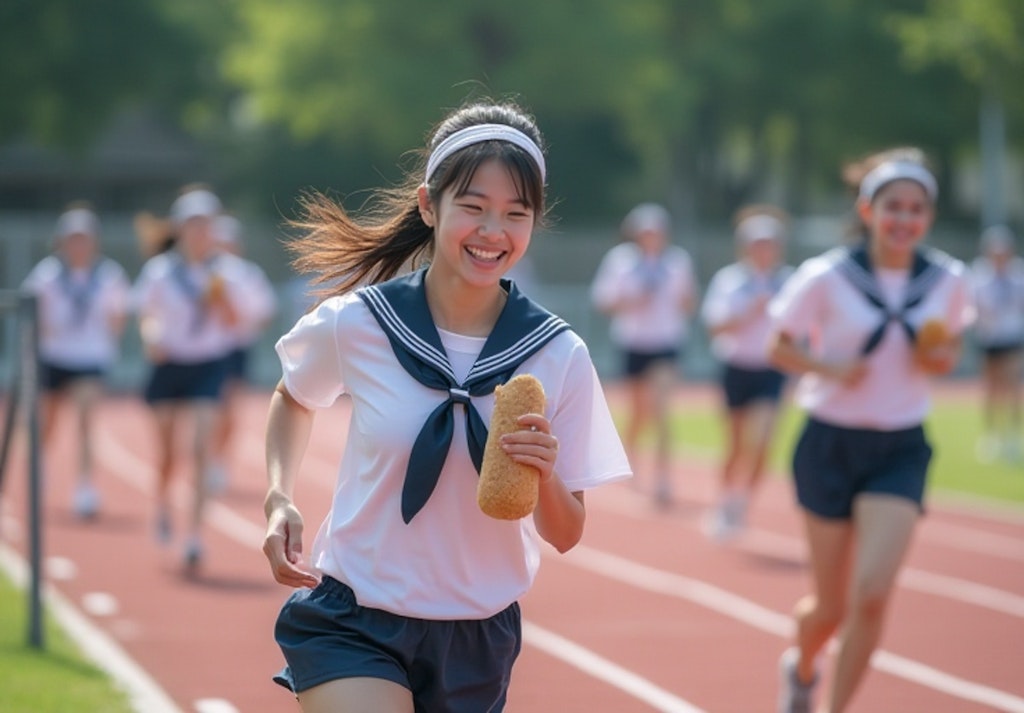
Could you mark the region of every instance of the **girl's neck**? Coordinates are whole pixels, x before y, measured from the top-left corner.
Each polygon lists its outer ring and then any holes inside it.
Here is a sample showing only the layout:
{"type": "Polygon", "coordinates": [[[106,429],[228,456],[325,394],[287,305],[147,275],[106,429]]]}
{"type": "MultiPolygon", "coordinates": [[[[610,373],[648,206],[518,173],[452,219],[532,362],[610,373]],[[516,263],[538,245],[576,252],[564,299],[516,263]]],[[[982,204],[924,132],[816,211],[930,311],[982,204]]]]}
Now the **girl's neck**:
{"type": "Polygon", "coordinates": [[[484,337],[489,335],[498,319],[507,300],[507,294],[500,286],[477,288],[453,282],[439,286],[435,280],[431,280],[428,272],[425,287],[427,302],[436,327],[465,336],[484,337]]]}
{"type": "Polygon", "coordinates": [[[897,252],[885,249],[879,246],[876,242],[871,242],[868,247],[868,252],[870,257],[871,265],[877,268],[895,270],[909,269],[913,262],[914,251],[905,252],[901,251],[897,252]]]}

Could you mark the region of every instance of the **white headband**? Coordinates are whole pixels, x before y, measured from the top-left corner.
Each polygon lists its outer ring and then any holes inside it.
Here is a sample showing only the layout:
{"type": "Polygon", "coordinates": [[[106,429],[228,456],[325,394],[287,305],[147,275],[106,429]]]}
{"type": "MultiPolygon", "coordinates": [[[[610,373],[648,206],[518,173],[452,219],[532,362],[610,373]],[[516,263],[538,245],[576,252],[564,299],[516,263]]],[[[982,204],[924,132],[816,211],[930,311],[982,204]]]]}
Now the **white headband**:
{"type": "Polygon", "coordinates": [[[780,220],[773,216],[766,214],[755,214],[745,218],[736,226],[736,234],[740,241],[746,244],[752,243],[760,239],[781,239],[785,234],[785,226],[780,220]]]}
{"type": "Polygon", "coordinates": [[[213,224],[213,233],[217,242],[222,245],[229,246],[234,246],[240,244],[241,240],[242,227],[240,221],[232,215],[223,214],[216,217],[213,224]]]}
{"type": "Polygon", "coordinates": [[[911,180],[920,184],[925,190],[929,198],[934,202],[937,197],[938,190],[936,180],[930,171],[920,164],[911,161],[899,160],[897,161],[886,161],[880,164],[867,173],[860,183],[859,194],[860,198],[870,201],[882,186],[896,180],[911,180]]]}
{"type": "Polygon", "coordinates": [[[98,233],[99,225],[97,216],[90,210],[83,208],[74,208],[63,213],[58,219],[56,231],[59,238],[64,238],[74,234],[83,234],[95,237],[98,233]]]}
{"type": "Polygon", "coordinates": [[[478,124],[455,132],[447,137],[434,148],[427,162],[425,182],[429,182],[438,166],[453,153],[473,144],[491,140],[498,140],[508,142],[520,147],[528,153],[538,166],[543,182],[546,178],[546,167],[543,155],[539,147],[529,136],[510,126],[502,124],[478,124]]]}
{"type": "Polygon", "coordinates": [[[632,238],[644,232],[651,231],[657,232],[667,235],[671,228],[671,218],[668,212],[662,205],[655,203],[642,203],[631,209],[622,222],[622,232],[632,238]]]}
{"type": "Polygon", "coordinates": [[[220,200],[210,191],[203,189],[196,189],[188,192],[178,197],[171,206],[170,217],[175,226],[180,226],[188,220],[195,217],[213,217],[221,213],[222,208],[220,200]]]}

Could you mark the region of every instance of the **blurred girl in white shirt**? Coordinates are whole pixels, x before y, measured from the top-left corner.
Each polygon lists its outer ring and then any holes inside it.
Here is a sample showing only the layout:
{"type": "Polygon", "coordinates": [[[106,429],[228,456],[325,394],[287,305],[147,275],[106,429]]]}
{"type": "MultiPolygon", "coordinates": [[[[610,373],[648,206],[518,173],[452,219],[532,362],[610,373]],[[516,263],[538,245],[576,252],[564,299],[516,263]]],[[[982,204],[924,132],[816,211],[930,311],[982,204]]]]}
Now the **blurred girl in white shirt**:
{"type": "Polygon", "coordinates": [[[792,272],[792,267],[782,264],[787,215],[773,206],[753,205],[741,209],[736,215],[735,226],[738,260],[720,269],[711,279],[702,307],[702,318],[711,336],[711,350],[721,365],[721,381],[726,431],[726,445],[721,469],[718,501],[704,528],[714,540],[724,541],[739,533],[745,525],[749,503],[761,480],[772,436],[785,379],[784,375],[771,365],[768,354],[768,339],[771,326],[766,306],[792,272]]]}
{"type": "Polygon", "coordinates": [[[624,240],[609,251],[601,261],[591,286],[591,298],[596,308],[610,317],[611,340],[623,357],[622,374],[627,387],[629,401],[623,440],[635,469],[638,462],[638,443],[643,432],[651,425],[655,431],[654,498],[659,505],[668,505],[672,498],[670,473],[671,445],[670,405],[678,383],[680,358],[688,336],[690,319],[697,305],[698,291],[691,259],[686,249],[671,243],[671,221],[667,209],[655,203],[643,203],[632,209],[623,220],[621,230],[624,240]]]}
{"type": "Polygon", "coordinates": [[[57,223],[55,252],[41,261],[24,280],[23,287],[37,295],[39,302],[40,344],[41,419],[44,443],[52,439],[60,406],[70,401],[75,410],[78,441],[78,480],[72,506],[79,517],[90,518],[98,514],[101,499],[94,483],[95,473],[93,448],[94,410],[102,392],[102,378],[120,355],[120,342],[128,307],[129,281],[122,267],[99,251],[99,220],[87,203],[74,203],[62,214],[57,223]]]}
{"type": "Polygon", "coordinates": [[[973,315],[964,264],[946,254],[922,245],[934,221],[937,184],[918,150],[900,149],[872,156],[846,172],[858,187],[857,212],[868,233],[863,243],[837,249],[803,262],[769,306],[774,321],[770,356],[782,368],[800,374],[794,398],[809,417],[792,458],[796,495],[804,516],[814,591],[795,604],[796,640],[781,659],[782,684],[778,705],[780,713],[811,713],[813,690],[819,679],[818,656],[838,629],[838,650],[824,710],[837,713],[848,708],[880,640],[887,605],[922,509],[927,472],[933,451],[922,425],[929,411],[931,378],[951,372],[959,357],[962,334],[973,315]]]}

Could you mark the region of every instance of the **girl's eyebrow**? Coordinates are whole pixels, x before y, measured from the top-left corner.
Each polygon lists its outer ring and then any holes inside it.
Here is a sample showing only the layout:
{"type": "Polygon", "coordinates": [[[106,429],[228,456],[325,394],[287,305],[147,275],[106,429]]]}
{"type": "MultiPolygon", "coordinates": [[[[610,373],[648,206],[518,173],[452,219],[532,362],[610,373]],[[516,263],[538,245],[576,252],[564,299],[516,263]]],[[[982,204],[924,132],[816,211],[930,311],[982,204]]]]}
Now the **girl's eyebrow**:
{"type": "MultiPolygon", "coordinates": [[[[489,199],[488,195],[480,191],[476,191],[471,188],[468,188],[455,198],[472,197],[483,199],[489,199]]],[[[529,207],[526,201],[520,197],[515,198],[511,202],[519,204],[525,207],[529,207]]]]}

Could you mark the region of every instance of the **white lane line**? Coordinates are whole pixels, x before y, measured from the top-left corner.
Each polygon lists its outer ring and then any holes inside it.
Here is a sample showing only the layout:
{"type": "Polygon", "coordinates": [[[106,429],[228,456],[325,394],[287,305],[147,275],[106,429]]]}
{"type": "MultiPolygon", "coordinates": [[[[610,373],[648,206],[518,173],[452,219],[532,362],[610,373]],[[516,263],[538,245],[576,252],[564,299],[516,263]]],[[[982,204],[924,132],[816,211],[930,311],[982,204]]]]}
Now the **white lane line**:
{"type": "MultiPolygon", "coordinates": [[[[46,586],[43,590],[47,609],[87,658],[111,677],[128,695],[133,709],[141,713],[184,713],[148,673],[140,666],[109,636],[85,617],[54,588],[46,586]]],[[[14,551],[0,543],[0,567],[18,587],[24,589],[28,580],[28,567],[14,551]]]]}
{"type": "MultiPolygon", "coordinates": [[[[935,573],[906,566],[900,573],[899,585],[905,589],[943,598],[1024,619],[1024,596],[957,577],[935,573]]],[[[806,547],[800,538],[756,528],[749,528],[735,542],[735,549],[776,557],[782,557],[801,562],[806,561],[806,547]]],[[[601,509],[632,517],[646,517],[650,510],[620,498],[613,501],[604,501],[594,504],[601,509]]]]}
{"type": "MultiPolygon", "coordinates": [[[[792,630],[791,617],[704,582],[637,563],[625,558],[578,544],[574,549],[557,559],[631,586],[689,601],[760,630],[784,638],[790,638],[792,630]]],[[[989,706],[1008,713],[1024,713],[1024,699],[1013,694],[958,677],[911,659],[880,649],[872,657],[872,666],[879,670],[957,698],[989,706]]]]}
{"type": "MultiPolygon", "coordinates": [[[[970,605],[988,609],[998,613],[1024,619],[1024,596],[957,577],[935,573],[911,567],[904,567],[900,574],[899,584],[906,589],[943,598],[970,605]]],[[[802,540],[798,538],[764,530],[751,528],[740,537],[736,543],[737,549],[802,561],[806,560],[806,549],[802,540]]]]}
{"type": "Polygon", "coordinates": [[[105,592],[90,592],[83,595],[81,599],[81,606],[84,611],[93,616],[99,618],[105,618],[110,617],[118,613],[120,607],[117,598],[110,594],[105,592]]]}
{"type": "Polygon", "coordinates": [[[595,678],[617,688],[650,706],[654,710],[666,713],[705,713],[701,709],[646,679],[557,634],[524,619],[523,624],[523,637],[525,642],[595,678]]]}
{"type": "Polygon", "coordinates": [[[65,557],[55,556],[50,556],[45,558],[44,565],[46,576],[55,581],[69,581],[74,579],[77,575],[77,567],[71,559],[65,557]]]}
{"type": "Polygon", "coordinates": [[[976,554],[1024,562],[1024,539],[993,533],[980,531],[974,528],[946,523],[930,522],[926,521],[919,531],[924,538],[950,548],[971,552],[976,554]]]}
{"type": "Polygon", "coordinates": [[[194,701],[194,708],[196,713],[238,713],[238,709],[225,699],[217,698],[205,698],[194,701]]]}

